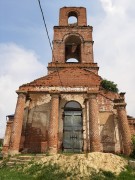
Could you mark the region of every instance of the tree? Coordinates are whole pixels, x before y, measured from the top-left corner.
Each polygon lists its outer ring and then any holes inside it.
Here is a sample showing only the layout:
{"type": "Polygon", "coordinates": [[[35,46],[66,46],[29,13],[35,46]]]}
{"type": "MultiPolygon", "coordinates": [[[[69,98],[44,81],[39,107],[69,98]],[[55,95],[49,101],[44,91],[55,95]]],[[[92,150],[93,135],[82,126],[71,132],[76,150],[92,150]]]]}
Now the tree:
{"type": "Polygon", "coordinates": [[[119,89],[118,91],[117,84],[114,83],[114,82],[104,79],[101,81],[101,86],[105,89],[109,91],[110,91],[118,93],[119,89]]]}

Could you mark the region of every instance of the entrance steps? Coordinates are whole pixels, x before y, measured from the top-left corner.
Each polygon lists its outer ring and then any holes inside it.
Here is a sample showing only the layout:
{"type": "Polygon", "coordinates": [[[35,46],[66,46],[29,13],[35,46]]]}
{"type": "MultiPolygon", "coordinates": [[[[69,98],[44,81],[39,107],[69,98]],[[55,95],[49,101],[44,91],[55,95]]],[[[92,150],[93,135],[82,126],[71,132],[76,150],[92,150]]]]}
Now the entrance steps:
{"type": "Polygon", "coordinates": [[[46,156],[47,155],[39,154],[35,154],[37,155],[19,155],[11,157],[9,157],[2,160],[4,161],[0,162],[0,167],[4,166],[13,167],[16,165],[24,165],[29,163],[33,163],[31,162],[39,160],[46,156]]]}

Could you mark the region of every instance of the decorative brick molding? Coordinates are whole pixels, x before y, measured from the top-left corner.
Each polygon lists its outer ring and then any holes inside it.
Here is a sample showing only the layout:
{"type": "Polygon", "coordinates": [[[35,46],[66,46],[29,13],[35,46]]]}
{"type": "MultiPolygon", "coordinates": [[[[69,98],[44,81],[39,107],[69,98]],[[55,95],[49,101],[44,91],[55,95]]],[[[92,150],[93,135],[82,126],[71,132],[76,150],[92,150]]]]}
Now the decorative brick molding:
{"type": "Polygon", "coordinates": [[[15,115],[14,119],[12,132],[11,137],[10,151],[9,152],[11,155],[19,153],[20,142],[21,138],[22,126],[23,121],[24,109],[26,98],[26,93],[19,93],[18,96],[17,104],[16,106],[15,115]]]}
{"type": "Polygon", "coordinates": [[[58,119],[59,113],[58,115],[59,111],[59,95],[57,94],[53,94],[51,95],[52,97],[51,102],[51,106],[50,119],[48,133],[48,140],[49,152],[52,153],[57,153],[58,149],[58,119]]]}
{"type": "Polygon", "coordinates": [[[90,94],[89,97],[89,117],[90,121],[89,122],[90,138],[90,151],[94,152],[99,151],[101,151],[100,137],[99,133],[98,118],[99,111],[98,109],[97,98],[96,100],[97,95],[95,94],[90,94]]]}

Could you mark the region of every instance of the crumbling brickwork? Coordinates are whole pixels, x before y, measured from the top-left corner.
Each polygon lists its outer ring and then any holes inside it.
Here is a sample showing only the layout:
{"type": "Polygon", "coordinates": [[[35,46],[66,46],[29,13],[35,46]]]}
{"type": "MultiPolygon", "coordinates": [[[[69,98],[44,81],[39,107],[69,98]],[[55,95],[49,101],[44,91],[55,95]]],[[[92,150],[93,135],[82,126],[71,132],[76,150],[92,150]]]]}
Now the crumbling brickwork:
{"type": "Polygon", "coordinates": [[[26,98],[26,94],[24,93],[19,93],[16,107],[14,121],[13,120],[13,125],[11,137],[10,148],[10,152],[11,154],[15,154],[19,152],[20,144],[20,142],[22,130],[23,119],[24,109],[26,98]]]}
{"type": "Polygon", "coordinates": [[[8,151],[9,149],[11,136],[13,123],[13,116],[10,116],[12,117],[8,117],[10,118],[8,119],[5,133],[5,138],[4,139],[2,153],[6,155],[8,154],[8,151]]]}
{"type": "Polygon", "coordinates": [[[9,122],[8,122],[5,136],[3,152],[13,154],[23,152],[46,153],[44,152],[56,153],[60,151],[69,152],[89,152],[98,151],[118,153],[122,152],[127,155],[129,155],[131,151],[131,133],[135,134],[133,119],[127,117],[125,107],[119,107],[119,101],[125,104],[124,93],[120,93],[120,94],[105,90],[101,87],[102,78],[98,74],[99,66],[94,62],[93,49],[93,39],[92,35],[93,27],[87,25],[86,8],[80,7],[64,7],[60,9],[59,22],[59,26],[54,26],[53,50],[52,61],[48,65],[48,75],[42,77],[19,87],[17,104],[12,128],[9,128],[9,122]],[[68,19],[73,15],[77,20],[77,22],[70,24],[68,19]]]}

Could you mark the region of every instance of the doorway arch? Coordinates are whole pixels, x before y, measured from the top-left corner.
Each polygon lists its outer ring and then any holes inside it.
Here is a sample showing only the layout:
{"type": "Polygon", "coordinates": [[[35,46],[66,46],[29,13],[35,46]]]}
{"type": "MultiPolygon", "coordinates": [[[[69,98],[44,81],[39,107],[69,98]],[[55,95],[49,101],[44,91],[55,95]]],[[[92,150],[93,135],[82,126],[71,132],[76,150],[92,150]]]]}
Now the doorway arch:
{"type": "Polygon", "coordinates": [[[82,112],[82,108],[80,104],[76,101],[71,101],[67,102],[64,108],[64,114],[63,131],[63,151],[66,152],[82,152],[83,146],[83,129],[82,112]]]}

